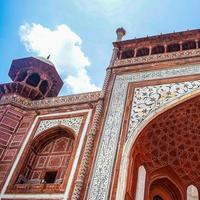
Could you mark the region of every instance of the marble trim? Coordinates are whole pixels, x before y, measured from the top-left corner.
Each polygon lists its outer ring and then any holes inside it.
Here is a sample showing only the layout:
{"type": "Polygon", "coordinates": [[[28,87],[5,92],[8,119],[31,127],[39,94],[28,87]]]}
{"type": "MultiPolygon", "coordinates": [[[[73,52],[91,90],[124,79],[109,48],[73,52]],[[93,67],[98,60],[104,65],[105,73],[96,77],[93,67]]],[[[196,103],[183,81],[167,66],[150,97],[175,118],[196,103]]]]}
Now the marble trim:
{"type": "Polygon", "coordinates": [[[200,65],[191,65],[189,66],[179,66],[176,68],[153,71],[141,72],[129,74],[119,75],[116,78],[111,96],[111,100],[109,106],[107,115],[105,120],[105,124],[103,130],[97,154],[96,160],[90,185],[87,199],[91,200],[104,199],[109,199],[109,194],[110,186],[112,178],[112,172],[117,151],[117,146],[119,139],[123,113],[127,94],[128,83],[148,80],[165,79],[163,78],[178,77],[188,75],[200,74],[200,65]]]}

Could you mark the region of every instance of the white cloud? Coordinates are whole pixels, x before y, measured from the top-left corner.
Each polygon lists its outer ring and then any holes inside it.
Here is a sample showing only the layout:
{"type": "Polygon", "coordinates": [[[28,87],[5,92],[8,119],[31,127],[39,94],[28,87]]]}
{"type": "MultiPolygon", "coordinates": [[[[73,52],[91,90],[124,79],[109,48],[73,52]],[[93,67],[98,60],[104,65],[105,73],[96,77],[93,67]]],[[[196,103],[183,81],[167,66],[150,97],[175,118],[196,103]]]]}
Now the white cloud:
{"type": "Polygon", "coordinates": [[[93,84],[87,72],[87,67],[90,66],[90,62],[88,58],[84,54],[81,49],[82,40],[79,36],[70,29],[67,25],[63,24],[58,26],[52,30],[39,24],[31,24],[27,24],[21,25],[19,31],[21,40],[25,47],[27,51],[35,53],[39,56],[46,57],[50,54],[51,55],[50,60],[54,63],[62,77],[65,84],[64,88],[69,90],[69,92],[76,93],[87,92],[91,91],[100,90],[100,88],[93,84]]]}

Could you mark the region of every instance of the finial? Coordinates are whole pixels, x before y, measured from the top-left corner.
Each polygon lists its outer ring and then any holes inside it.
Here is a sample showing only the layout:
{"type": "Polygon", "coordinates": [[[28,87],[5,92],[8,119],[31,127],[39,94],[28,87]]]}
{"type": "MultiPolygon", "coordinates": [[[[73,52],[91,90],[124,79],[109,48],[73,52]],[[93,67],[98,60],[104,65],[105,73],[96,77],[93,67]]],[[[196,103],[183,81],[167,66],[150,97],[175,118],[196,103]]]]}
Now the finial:
{"type": "Polygon", "coordinates": [[[47,57],[48,61],[50,57],[50,53],[47,57]]]}
{"type": "Polygon", "coordinates": [[[122,27],[121,27],[116,30],[117,36],[117,41],[121,41],[123,36],[127,33],[126,32],[124,28],[122,27]]]}

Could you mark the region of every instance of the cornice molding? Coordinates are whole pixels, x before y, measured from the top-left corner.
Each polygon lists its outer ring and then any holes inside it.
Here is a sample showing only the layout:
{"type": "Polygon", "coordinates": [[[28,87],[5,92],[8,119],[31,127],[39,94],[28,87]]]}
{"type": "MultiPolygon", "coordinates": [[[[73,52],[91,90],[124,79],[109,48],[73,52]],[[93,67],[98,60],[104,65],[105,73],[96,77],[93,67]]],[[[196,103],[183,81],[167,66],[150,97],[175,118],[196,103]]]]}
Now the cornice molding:
{"type": "Polygon", "coordinates": [[[86,103],[98,101],[98,100],[100,97],[100,91],[96,92],[92,92],[74,95],[64,96],[58,97],[46,98],[42,100],[37,100],[31,101],[31,100],[20,96],[15,94],[3,95],[0,100],[0,105],[4,105],[11,104],[22,107],[28,109],[36,109],[47,108],[51,107],[64,106],[74,104],[86,103]]]}
{"type": "Polygon", "coordinates": [[[137,57],[125,59],[116,60],[114,63],[113,67],[119,67],[129,65],[133,65],[146,63],[159,62],[171,60],[187,58],[200,56],[200,49],[192,49],[194,50],[180,51],[169,53],[158,54],[146,56],[141,57],[137,57]]]}

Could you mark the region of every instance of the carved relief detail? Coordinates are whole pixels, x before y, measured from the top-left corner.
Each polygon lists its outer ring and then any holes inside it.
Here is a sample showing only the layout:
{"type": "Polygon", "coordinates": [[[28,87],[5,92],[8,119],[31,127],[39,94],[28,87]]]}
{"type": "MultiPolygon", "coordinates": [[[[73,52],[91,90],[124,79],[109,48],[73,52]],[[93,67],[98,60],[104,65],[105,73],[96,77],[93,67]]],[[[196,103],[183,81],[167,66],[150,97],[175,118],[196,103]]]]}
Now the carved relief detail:
{"type": "MultiPolygon", "coordinates": [[[[109,190],[110,188],[110,184],[112,177],[112,173],[114,162],[116,155],[119,137],[124,109],[126,97],[127,93],[128,83],[148,80],[152,80],[173,77],[195,74],[200,74],[200,68],[199,64],[194,66],[179,66],[178,68],[156,71],[140,72],[131,74],[119,75],[116,77],[112,93],[107,115],[105,120],[105,124],[103,129],[101,141],[100,142],[95,164],[92,177],[87,199],[91,200],[102,199],[108,199],[109,190]]],[[[188,88],[188,93],[190,92],[189,87],[191,86],[184,86],[184,83],[182,83],[184,87],[188,88]]],[[[184,93],[183,96],[186,92],[183,88],[184,93]]],[[[177,96],[173,98],[178,98],[177,96]]]]}
{"type": "Polygon", "coordinates": [[[3,95],[0,100],[0,105],[2,105],[12,103],[22,106],[26,108],[34,109],[43,108],[66,105],[79,103],[96,101],[98,100],[100,96],[100,92],[98,91],[99,92],[82,93],[84,94],[73,95],[58,97],[46,98],[42,100],[36,100],[32,101],[26,98],[19,96],[15,94],[7,95],[3,95]]]}

